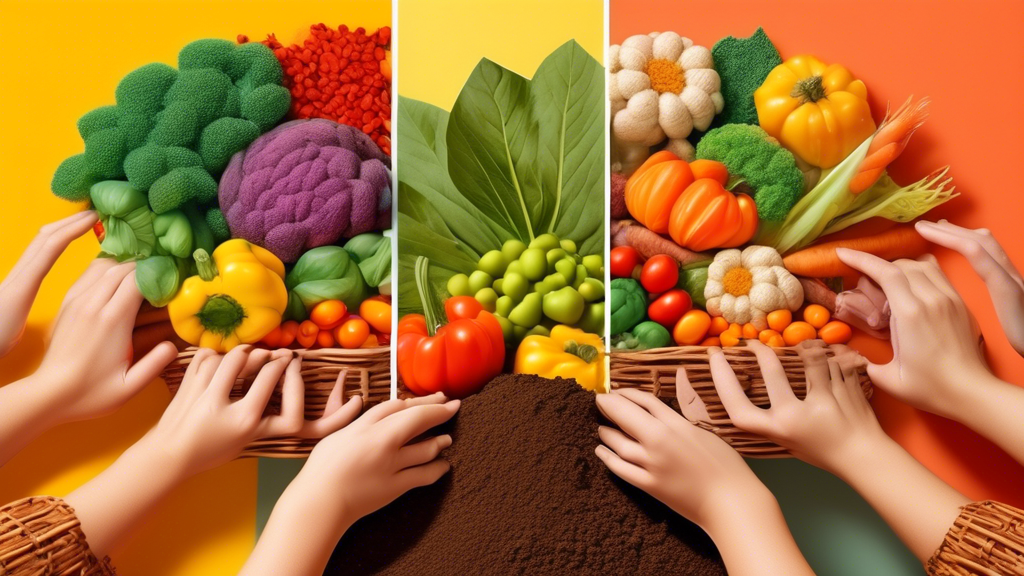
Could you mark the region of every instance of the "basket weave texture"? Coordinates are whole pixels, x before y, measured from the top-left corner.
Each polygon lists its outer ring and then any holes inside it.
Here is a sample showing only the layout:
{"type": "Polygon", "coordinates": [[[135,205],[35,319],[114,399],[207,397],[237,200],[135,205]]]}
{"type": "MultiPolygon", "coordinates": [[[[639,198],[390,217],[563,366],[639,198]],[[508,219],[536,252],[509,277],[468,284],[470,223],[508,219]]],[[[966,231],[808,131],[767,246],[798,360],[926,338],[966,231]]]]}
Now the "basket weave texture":
{"type": "Polygon", "coordinates": [[[18,500],[0,507],[0,576],[61,576],[66,575],[87,576],[114,576],[115,572],[108,559],[98,560],[90,550],[73,509],[57,497],[37,496],[18,500]]]}
{"type": "Polygon", "coordinates": [[[1008,505],[992,501],[981,501],[964,506],[954,524],[947,533],[941,546],[927,563],[928,574],[938,576],[957,576],[974,575],[997,576],[1024,576],[1024,511],[1008,505]]]}
{"type": "MultiPolygon", "coordinates": [[[[632,387],[648,391],[664,399],[675,399],[677,373],[683,369],[692,387],[706,406],[710,420],[698,422],[697,425],[718,435],[744,456],[756,458],[771,458],[792,457],[787,450],[760,435],[740,430],[734,426],[719,398],[710,373],[708,348],[701,346],[681,346],[630,352],[612,351],[610,359],[610,378],[612,388],[632,387]]],[[[750,399],[755,405],[767,408],[770,403],[754,351],[745,347],[726,347],[723,351],[750,399]]],[[[803,360],[793,347],[772,349],[777,353],[796,396],[802,400],[807,394],[803,360]]],[[[860,383],[866,397],[871,398],[872,385],[864,369],[860,371],[860,383]]],[[[828,348],[829,357],[834,353],[828,348]]]]}
{"type": "MultiPolygon", "coordinates": [[[[388,400],[391,394],[390,347],[359,349],[328,348],[308,350],[295,350],[302,359],[301,374],[305,383],[305,413],[308,420],[319,419],[340,373],[344,372],[343,387],[343,401],[355,395],[361,395],[365,406],[388,400]]],[[[247,446],[241,457],[305,458],[316,444],[318,440],[293,437],[282,437],[257,441],[247,446]]],[[[165,371],[163,377],[172,394],[176,392],[197,348],[189,347],[181,352],[165,371]]],[[[232,399],[240,399],[245,393],[252,381],[238,380],[231,394],[232,399]]],[[[275,415],[280,412],[280,389],[274,391],[266,412],[275,415]]]]}

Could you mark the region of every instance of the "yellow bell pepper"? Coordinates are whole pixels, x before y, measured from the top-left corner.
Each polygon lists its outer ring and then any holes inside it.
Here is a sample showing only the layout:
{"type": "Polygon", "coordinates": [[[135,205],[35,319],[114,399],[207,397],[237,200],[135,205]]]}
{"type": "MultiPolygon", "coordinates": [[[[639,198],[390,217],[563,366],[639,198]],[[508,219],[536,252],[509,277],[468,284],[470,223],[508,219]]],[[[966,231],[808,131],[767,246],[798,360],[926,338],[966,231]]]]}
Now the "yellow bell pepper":
{"type": "Polygon", "coordinates": [[[868,104],[866,86],[845,68],[837,64],[827,65],[813,56],[801,55],[792,58],[775,67],[753,95],[760,126],[784,146],[810,165],[827,168],[837,165],[877,130],[868,104]]]}
{"type": "Polygon", "coordinates": [[[223,243],[214,250],[212,257],[200,248],[194,253],[199,274],[185,280],[179,292],[168,305],[168,313],[175,332],[186,342],[223,353],[239,345],[256,342],[280,324],[287,305],[288,297],[284,281],[285,268],[281,260],[267,250],[240,239],[232,239],[223,243]]]}
{"type": "Polygon", "coordinates": [[[534,374],[551,379],[558,377],[575,379],[579,385],[585,389],[601,393],[607,392],[609,388],[606,376],[604,345],[600,337],[569,326],[557,325],[551,329],[550,336],[532,335],[525,338],[520,344],[515,358],[514,373],[534,374]]]}

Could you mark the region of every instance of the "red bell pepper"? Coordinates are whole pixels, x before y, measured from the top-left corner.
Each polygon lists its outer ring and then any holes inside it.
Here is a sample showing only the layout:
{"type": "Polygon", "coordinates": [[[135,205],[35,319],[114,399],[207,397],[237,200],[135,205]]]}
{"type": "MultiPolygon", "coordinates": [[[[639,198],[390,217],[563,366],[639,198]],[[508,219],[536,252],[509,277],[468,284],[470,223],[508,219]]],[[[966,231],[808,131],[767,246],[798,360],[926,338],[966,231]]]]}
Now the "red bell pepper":
{"type": "Polygon", "coordinates": [[[440,321],[426,278],[427,261],[423,256],[417,259],[417,280],[426,315],[409,314],[401,318],[398,326],[396,355],[398,371],[406,388],[418,395],[426,395],[442,391],[448,398],[462,398],[477,392],[503,369],[505,355],[505,345],[501,327],[496,318],[471,296],[461,296],[448,299],[443,306],[447,324],[440,321]]]}

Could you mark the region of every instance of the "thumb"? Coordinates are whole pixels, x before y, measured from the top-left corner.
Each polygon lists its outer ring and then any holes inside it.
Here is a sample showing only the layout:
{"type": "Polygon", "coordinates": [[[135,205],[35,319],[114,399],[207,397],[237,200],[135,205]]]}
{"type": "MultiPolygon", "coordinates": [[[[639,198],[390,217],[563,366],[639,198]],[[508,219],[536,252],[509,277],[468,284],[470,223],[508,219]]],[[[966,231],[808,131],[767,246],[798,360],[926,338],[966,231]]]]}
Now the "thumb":
{"type": "Polygon", "coordinates": [[[126,385],[133,390],[138,391],[157,378],[168,365],[177,357],[178,351],[176,346],[167,340],[157,345],[148,353],[129,368],[125,378],[126,385]]]}
{"type": "Polygon", "coordinates": [[[878,364],[871,362],[867,362],[867,373],[872,383],[875,387],[884,391],[892,395],[898,396],[896,389],[895,391],[896,384],[899,380],[898,366],[895,359],[886,364],[878,364]]]}

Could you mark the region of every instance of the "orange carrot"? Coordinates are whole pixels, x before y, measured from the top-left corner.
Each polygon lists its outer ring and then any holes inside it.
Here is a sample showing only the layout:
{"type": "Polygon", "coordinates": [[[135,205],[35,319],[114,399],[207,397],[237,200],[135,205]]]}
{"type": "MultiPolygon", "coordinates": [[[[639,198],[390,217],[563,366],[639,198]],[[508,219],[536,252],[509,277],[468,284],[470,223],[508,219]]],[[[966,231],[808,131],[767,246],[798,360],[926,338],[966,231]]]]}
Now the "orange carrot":
{"type": "Polygon", "coordinates": [[[911,106],[912,96],[893,114],[888,109],[882,124],[875,134],[864,159],[850,182],[849,189],[851,193],[858,194],[868,189],[880,178],[886,167],[902,153],[914,132],[923,125],[928,116],[927,107],[930,101],[926,98],[911,106]]]}
{"type": "Polygon", "coordinates": [[[856,272],[840,261],[836,253],[836,248],[845,248],[865,252],[890,261],[903,258],[915,258],[927,251],[928,242],[918,234],[912,223],[899,225],[891,229],[872,236],[827,242],[809,247],[786,256],[783,260],[784,267],[795,275],[817,278],[827,278],[852,274],[856,272]]]}

